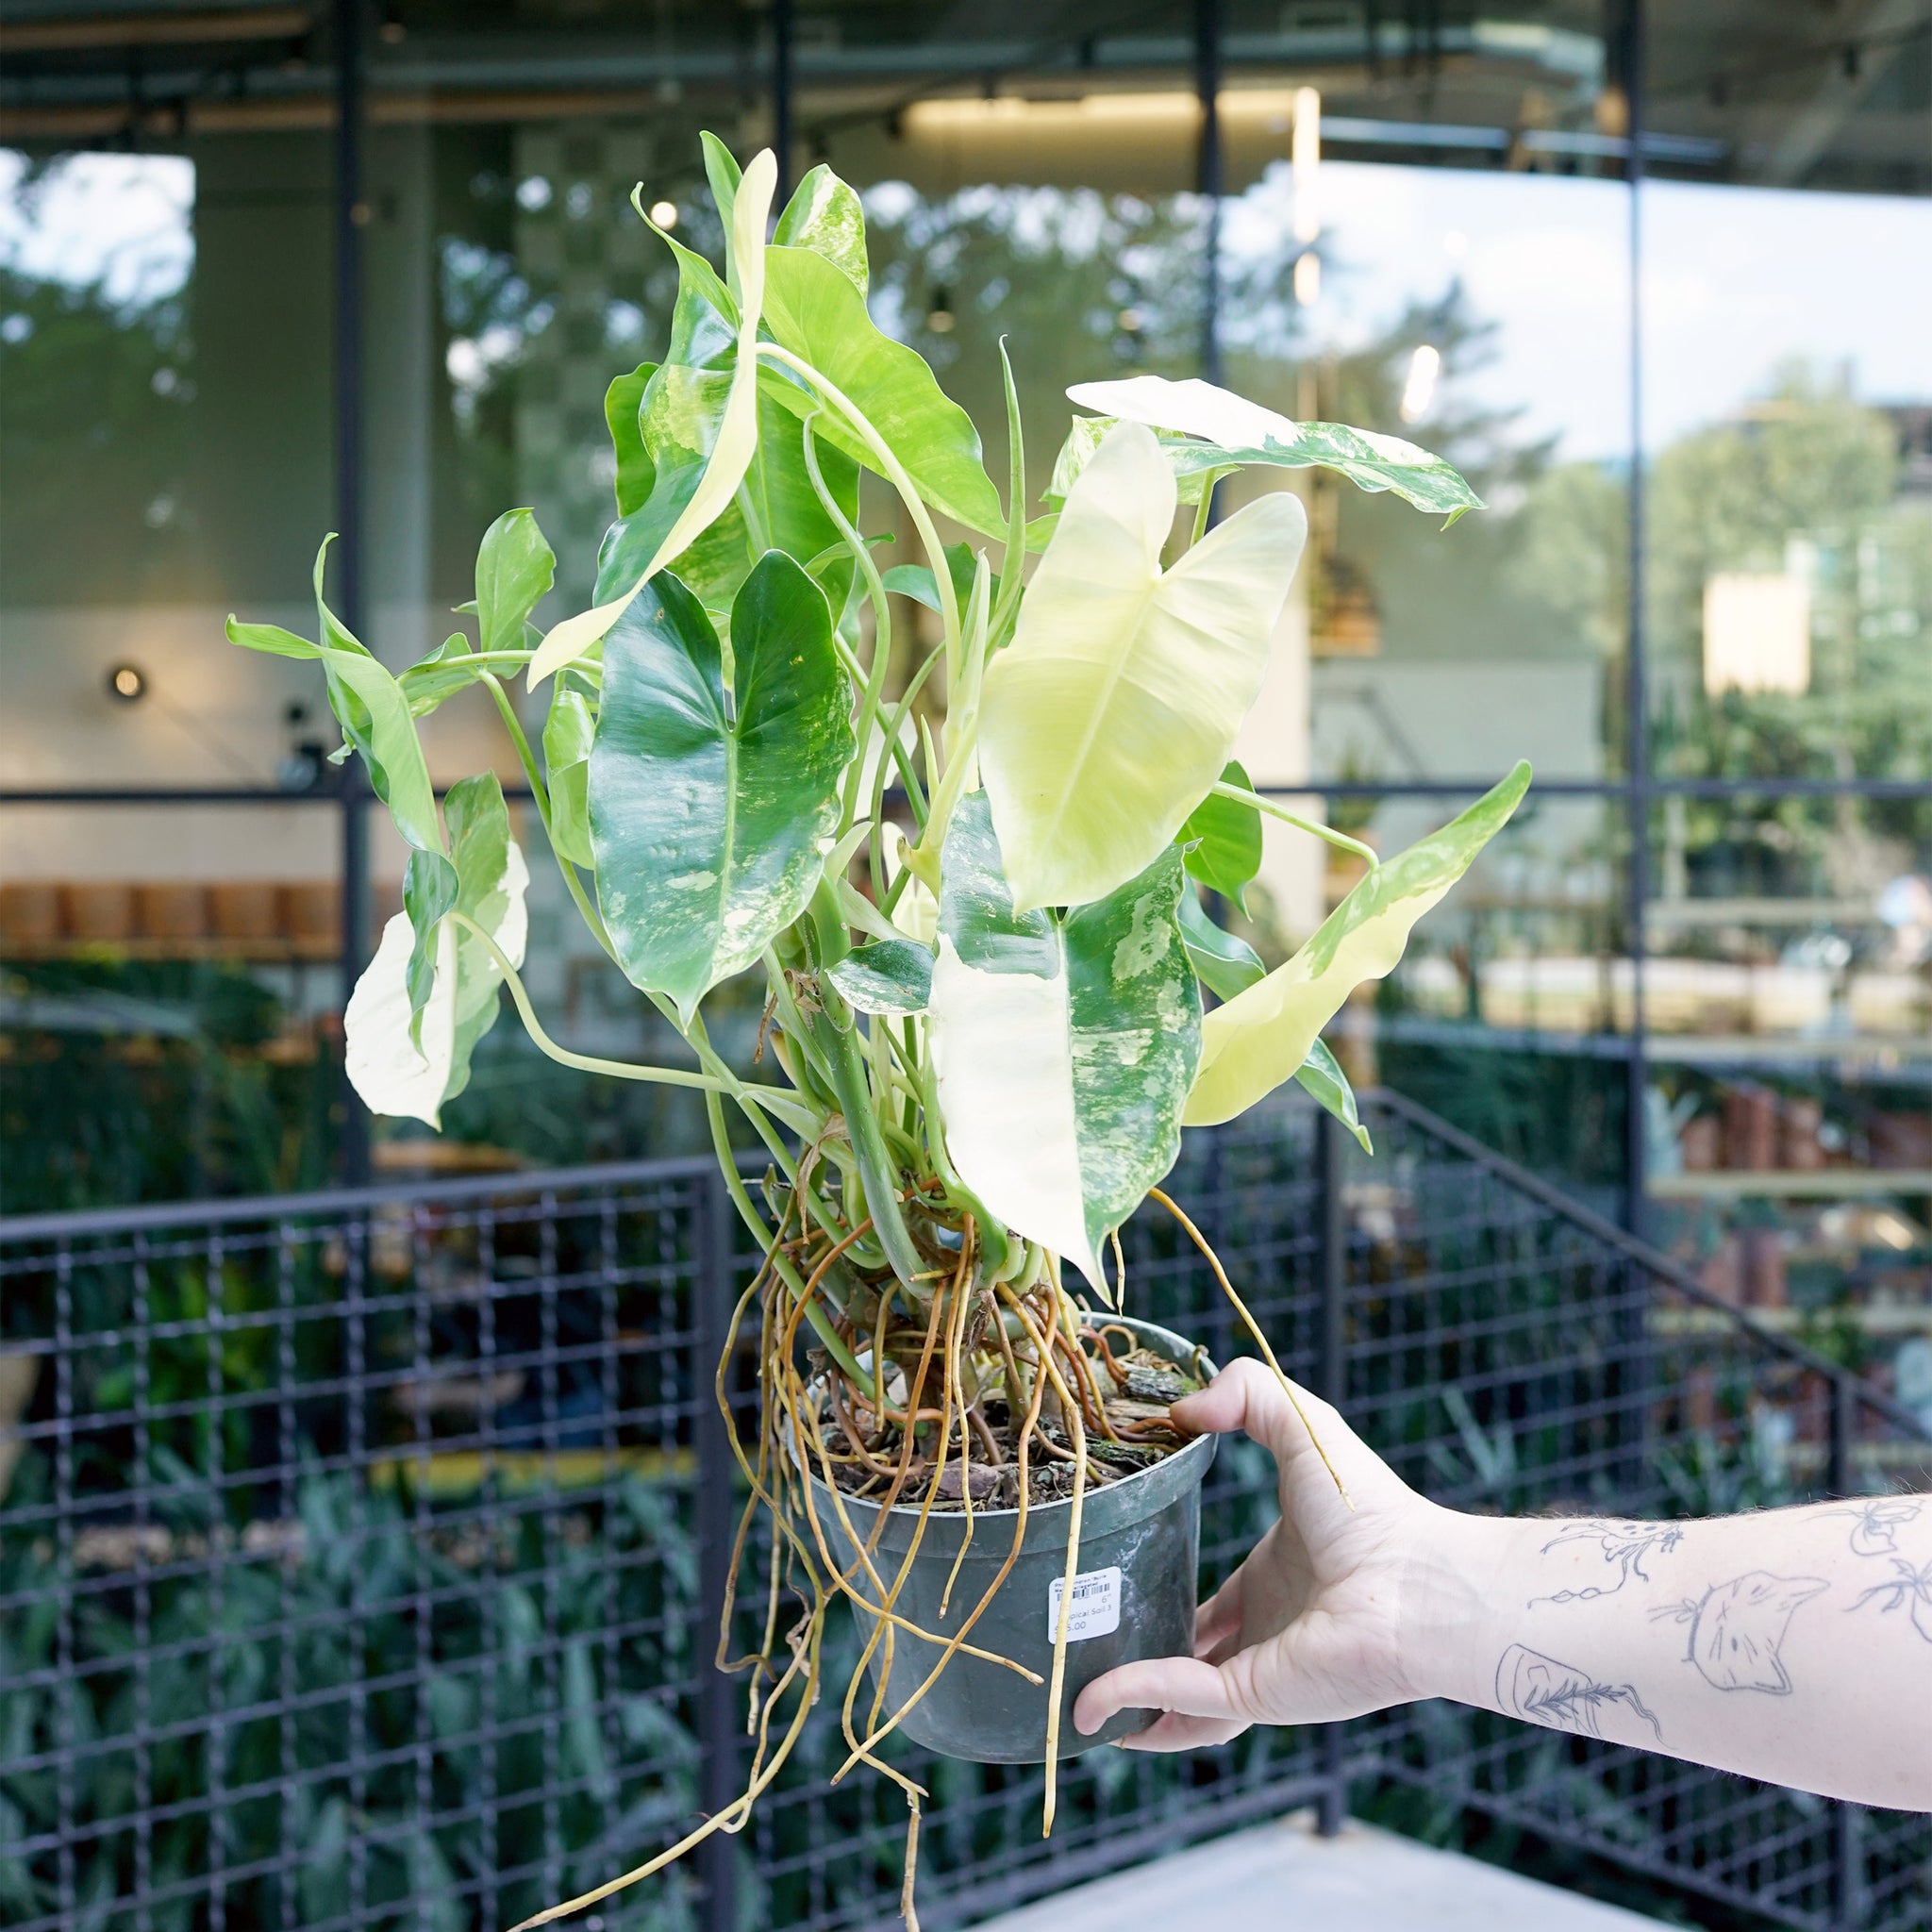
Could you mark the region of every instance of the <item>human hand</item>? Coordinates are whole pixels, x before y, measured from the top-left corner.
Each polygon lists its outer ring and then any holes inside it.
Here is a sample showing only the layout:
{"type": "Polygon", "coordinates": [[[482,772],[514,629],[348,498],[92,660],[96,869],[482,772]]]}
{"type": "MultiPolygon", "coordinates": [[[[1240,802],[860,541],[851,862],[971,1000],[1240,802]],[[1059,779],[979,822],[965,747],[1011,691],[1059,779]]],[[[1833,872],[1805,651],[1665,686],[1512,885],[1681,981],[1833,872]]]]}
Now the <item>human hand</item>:
{"type": "Polygon", "coordinates": [[[1243,1430],[1276,1460],[1281,1518],[1197,1615],[1194,1657],[1142,1660],[1113,1670],[1085,1689],[1074,1709],[1076,1728],[1091,1733],[1123,1707],[1154,1707],[1165,1713],[1125,1748],[1168,1751],[1218,1745],[1256,1723],[1288,1724],[1342,1719],[1433,1692],[1419,1686],[1405,1631],[1416,1625],[1422,1606],[1441,1598],[1444,1566],[1435,1558],[1447,1524],[1458,1521],[1410,1491],[1329,1406],[1298,1390],[1300,1403],[1356,1507],[1350,1510],[1286,1391],[1264,1364],[1241,1358],[1222,1372],[1209,1388],[1174,1405],[1174,1419],[1199,1433],[1243,1430]]]}

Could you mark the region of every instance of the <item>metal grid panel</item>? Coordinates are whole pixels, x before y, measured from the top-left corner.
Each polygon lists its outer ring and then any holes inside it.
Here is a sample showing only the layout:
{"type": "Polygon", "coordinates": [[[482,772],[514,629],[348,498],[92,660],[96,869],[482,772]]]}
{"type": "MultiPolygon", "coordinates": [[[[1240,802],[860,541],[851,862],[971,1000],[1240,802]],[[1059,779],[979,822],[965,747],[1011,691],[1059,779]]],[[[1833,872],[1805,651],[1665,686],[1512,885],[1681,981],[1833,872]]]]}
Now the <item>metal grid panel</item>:
{"type": "MultiPolygon", "coordinates": [[[[748,1260],[715,1176],[693,1162],[0,1226],[0,1347],[35,1379],[0,1512],[0,1910],[21,1927],[493,1927],[622,1870],[733,1795],[742,1762],[741,1693],[708,1667],[736,1507],[727,1438],[708,1393],[722,1312],[748,1260]]],[[[1844,1378],[1703,1302],[1674,1270],[1392,1095],[1373,1104],[1374,1165],[1310,1110],[1293,1106],[1195,1141],[1175,1181],[1296,1375],[1331,1394],[1419,1488],[1463,1507],[1686,1514],[1926,1477],[1926,1451],[1844,1378]]],[[[1790,1926],[1932,1927],[1926,1822],[1858,1811],[1448,1706],[1424,1706],[1324,1733],[1257,1732],[1220,1751],[1164,1760],[1103,1750],[1068,1764],[1054,1840],[1039,1839],[1040,1772],[898,1755],[928,1788],[921,1902],[929,1927],[958,1925],[1079,1877],[1314,1799],[1334,1816],[1345,1785],[1395,1819],[1474,1840],[1504,1826],[1587,1860],[1790,1926]]],[[[859,1928],[895,1916],[904,1816],[896,1792],[863,1778],[827,1782],[843,1755],[831,1696],[746,1832],[601,1908],[603,1926],[859,1928]]],[[[1240,1341],[1206,1266],[1162,1216],[1129,1230],[1129,1301],[1227,1358],[1240,1341]]],[[[1224,1443],[1204,1500],[1203,1565],[1215,1582],[1273,1520],[1273,1469],[1251,1444],[1224,1443]]],[[[827,1639],[828,1687],[857,1651],[848,1626],[827,1639]]]]}
{"type": "Polygon", "coordinates": [[[346,1208],[87,1232],[8,1243],[0,1267],[8,1352],[34,1363],[37,1386],[0,1524],[0,1626],[7,1648],[0,1897],[17,1927],[499,1925],[606,1872],[618,1848],[689,1814],[697,1800],[700,1631],[693,1518],[691,1330],[700,1179],[677,1173],[581,1185],[370,1199],[346,1208]]]}

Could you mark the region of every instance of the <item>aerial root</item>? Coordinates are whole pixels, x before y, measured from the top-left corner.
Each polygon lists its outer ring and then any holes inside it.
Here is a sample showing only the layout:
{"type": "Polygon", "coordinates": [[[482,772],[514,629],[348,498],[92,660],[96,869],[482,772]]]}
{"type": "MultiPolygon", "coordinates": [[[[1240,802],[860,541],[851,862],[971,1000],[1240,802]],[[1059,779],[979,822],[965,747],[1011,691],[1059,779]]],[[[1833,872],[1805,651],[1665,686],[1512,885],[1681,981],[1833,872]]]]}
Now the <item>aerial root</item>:
{"type": "Polygon", "coordinates": [[[1178,1222],[1208,1260],[1223,1291],[1257,1344],[1291,1405],[1346,1507],[1353,1513],[1356,1508],[1346,1488],[1302,1406],[1296,1389],[1283,1372],[1265,1335],[1232,1285],[1215,1251],[1187,1213],[1158,1187],[1150,1190],[1151,1196],[1164,1207],[1178,1222]]]}

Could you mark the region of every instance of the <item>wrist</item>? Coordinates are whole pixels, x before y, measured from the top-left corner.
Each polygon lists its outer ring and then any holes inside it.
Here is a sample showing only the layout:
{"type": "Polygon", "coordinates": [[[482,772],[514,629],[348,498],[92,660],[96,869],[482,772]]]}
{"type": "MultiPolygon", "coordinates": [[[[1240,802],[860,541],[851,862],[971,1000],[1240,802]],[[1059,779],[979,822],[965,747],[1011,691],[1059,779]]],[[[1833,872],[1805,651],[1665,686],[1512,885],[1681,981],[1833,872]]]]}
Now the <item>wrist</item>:
{"type": "Polygon", "coordinates": [[[1482,1706],[1489,1703],[1502,1628],[1523,1525],[1506,1519],[1465,1514],[1426,1504],[1409,1552],[1409,1574],[1403,1596],[1400,1645],[1408,1695],[1413,1699],[1443,1698],[1482,1706]]]}

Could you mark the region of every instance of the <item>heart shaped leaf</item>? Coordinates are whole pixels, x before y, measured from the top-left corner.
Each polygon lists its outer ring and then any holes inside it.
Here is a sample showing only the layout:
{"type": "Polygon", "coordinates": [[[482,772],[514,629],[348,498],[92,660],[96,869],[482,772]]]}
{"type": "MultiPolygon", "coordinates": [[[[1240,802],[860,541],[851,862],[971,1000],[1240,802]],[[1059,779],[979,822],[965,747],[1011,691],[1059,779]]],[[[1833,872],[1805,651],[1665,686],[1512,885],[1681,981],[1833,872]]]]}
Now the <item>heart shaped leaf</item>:
{"type": "Polygon", "coordinates": [[[636,985],[672,996],[687,1021],[710,986],[749,965],[808,902],[839,823],[839,782],[855,750],[849,681],[834,651],[830,612],[822,592],[797,562],[773,552],[748,576],[732,608],[729,696],[720,637],[697,598],[674,575],[665,573],[625,611],[606,641],[602,691],[589,774],[590,837],[596,865],[599,904],[622,965],[636,985]]]}
{"type": "Polygon", "coordinates": [[[1175,509],[1175,487],[1150,429],[1124,423],[1108,435],[1074,486],[1023,604],[1013,641],[987,669],[979,746],[985,783],[1017,908],[1084,904],[1104,896],[1154,863],[1221,774],[1263,678],[1272,632],[1306,539],[1307,514],[1293,496],[1276,491],[1244,507],[1163,572],[1159,558],[1175,509]]]}
{"type": "Polygon", "coordinates": [[[1096,1287],[1106,1287],[1099,1256],[1104,1241],[1170,1169],[1179,1150],[1181,1110],[1200,1048],[1200,998],[1176,920],[1187,887],[1178,851],[1169,846],[1145,872],[1105,898],[1067,913],[1015,910],[984,794],[971,794],[957,808],[944,846],[938,959],[933,971],[928,1035],[950,1155],[963,1181],[1013,1230],[1073,1260],[1096,1287]]]}
{"type": "Polygon", "coordinates": [[[1213,1124],[1235,1117],[1299,1072],[1322,1031],[1357,985],[1385,976],[1399,961],[1413,925],[1446,894],[1486,843],[1507,820],[1527,789],[1531,768],[1520,762],[1507,778],[1451,823],[1369,873],[1291,960],[1207,1017],[1200,1070],[1187,1104],[1187,1124],[1213,1124]]]}

